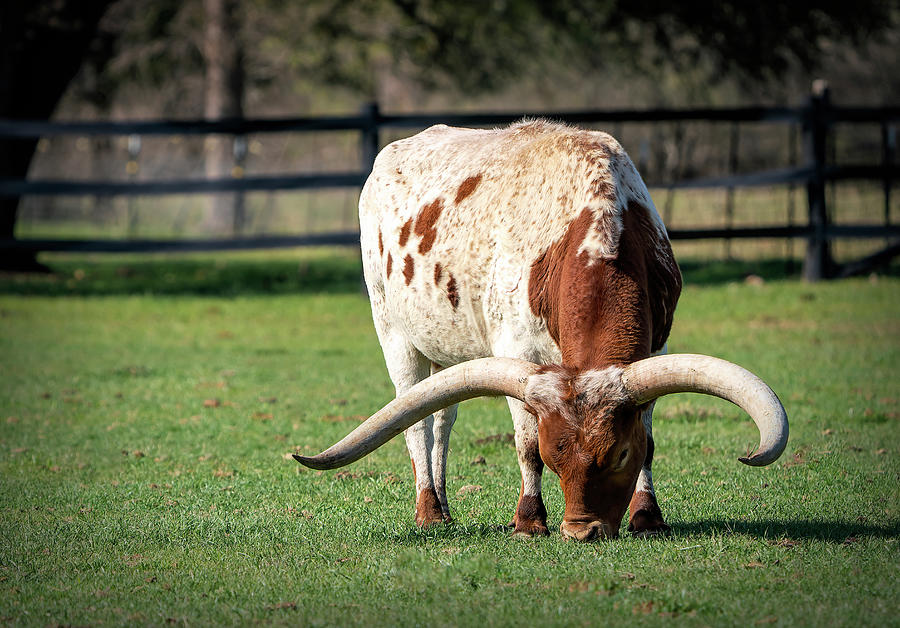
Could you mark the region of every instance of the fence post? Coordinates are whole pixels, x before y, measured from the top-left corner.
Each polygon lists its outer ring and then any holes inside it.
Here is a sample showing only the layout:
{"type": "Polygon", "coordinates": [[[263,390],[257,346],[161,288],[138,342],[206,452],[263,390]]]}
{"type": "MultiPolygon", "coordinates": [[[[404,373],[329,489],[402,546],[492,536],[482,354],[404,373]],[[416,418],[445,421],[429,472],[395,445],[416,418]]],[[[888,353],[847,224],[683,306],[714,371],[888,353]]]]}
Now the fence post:
{"type": "MultiPolygon", "coordinates": [[[[128,138],[127,147],[129,158],[126,164],[126,171],[129,181],[134,182],[137,178],[139,170],[139,159],[141,150],[142,142],[141,136],[137,134],[131,134],[128,138]]],[[[135,198],[133,195],[129,195],[127,201],[127,238],[133,238],[137,236],[138,216],[135,198]]]]}
{"type": "Polygon", "coordinates": [[[379,150],[379,135],[380,113],[377,102],[372,102],[363,106],[361,114],[364,119],[363,125],[361,129],[361,170],[367,174],[372,171],[375,159],[379,150]]]}
{"type": "Polygon", "coordinates": [[[812,232],[808,237],[802,277],[808,281],[816,281],[832,277],[834,270],[827,233],[828,221],[825,188],[826,147],[829,123],[828,112],[830,105],[830,96],[827,82],[818,80],[813,83],[807,117],[804,124],[804,145],[807,165],[812,171],[807,186],[809,220],[808,225],[812,232]]]}
{"type": "MultiPolygon", "coordinates": [[[[232,179],[242,179],[245,175],[245,168],[248,149],[248,144],[246,136],[242,134],[233,136],[232,141],[232,148],[234,163],[231,172],[232,179]]],[[[232,236],[240,236],[244,235],[246,224],[246,202],[245,195],[243,190],[239,190],[234,193],[233,202],[234,206],[232,230],[232,236]]]]}
{"type": "Polygon", "coordinates": [[[896,150],[897,140],[895,128],[891,127],[887,120],[883,120],[881,125],[882,147],[882,160],[883,180],[882,184],[884,197],[884,223],[885,227],[889,227],[891,223],[890,216],[892,182],[891,169],[894,159],[894,154],[896,150]]]}

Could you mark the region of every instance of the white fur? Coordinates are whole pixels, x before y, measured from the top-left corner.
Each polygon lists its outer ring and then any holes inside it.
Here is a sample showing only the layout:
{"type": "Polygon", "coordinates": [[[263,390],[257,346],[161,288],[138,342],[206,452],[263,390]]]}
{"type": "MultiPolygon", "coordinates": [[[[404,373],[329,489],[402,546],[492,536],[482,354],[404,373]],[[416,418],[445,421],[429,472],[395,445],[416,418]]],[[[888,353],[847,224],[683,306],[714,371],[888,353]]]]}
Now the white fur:
{"type": "Polygon", "coordinates": [[[517,457],[522,477],[522,494],[528,496],[539,496],[541,492],[541,467],[534,455],[539,455],[539,446],[537,424],[535,417],[528,412],[522,402],[516,399],[508,398],[508,403],[513,419],[517,457]]]}
{"type": "Polygon", "coordinates": [[[526,385],[525,394],[525,402],[540,415],[557,414],[571,422],[575,422],[573,399],[582,407],[596,407],[608,404],[621,404],[629,399],[622,381],[622,367],[611,366],[606,368],[585,371],[576,375],[571,381],[564,372],[552,371],[530,376],[526,385]]]}
{"type": "Polygon", "coordinates": [[[546,373],[533,375],[528,378],[525,391],[525,402],[540,416],[545,416],[553,414],[559,414],[566,417],[571,413],[571,407],[566,401],[567,396],[568,384],[563,374],[553,371],[546,373]]]}
{"type": "Polygon", "coordinates": [[[590,407],[595,407],[604,403],[613,403],[620,404],[628,401],[628,396],[622,381],[623,368],[612,366],[603,369],[589,370],[578,374],[574,383],[575,395],[580,398],[584,404],[590,407]]]}

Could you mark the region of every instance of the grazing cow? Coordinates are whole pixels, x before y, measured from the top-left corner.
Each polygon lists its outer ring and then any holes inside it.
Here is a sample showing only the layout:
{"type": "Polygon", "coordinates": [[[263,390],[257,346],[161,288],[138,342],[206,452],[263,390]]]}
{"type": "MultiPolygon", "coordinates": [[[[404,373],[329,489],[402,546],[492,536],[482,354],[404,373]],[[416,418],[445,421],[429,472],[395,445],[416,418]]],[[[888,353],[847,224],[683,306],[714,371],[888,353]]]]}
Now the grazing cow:
{"type": "Polygon", "coordinates": [[[507,395],[515,429],[515,442],[522,479],[519,499],[511,525],[517,535],[547,535],[547,514],[540,494],[543,464],[559,475],[565,499],[562,535],[579,540],[617,536],[626,507],[630,507],[629,530],[640,536],[667,532],[653,489],[651,466],[654,449],[651,428],[652,400],[674,391],[702,392],[731,400],[749,412],[761,431],[758,453],[741,461],[753,465],[769,464],[779,456],[787,441],[787,420],[779,400],[761,380],[733,364],[705,356],[674,355],[650,357],[664,352],[682,282],[665,230],[644,183],[621,146],[609,135],[534,119],[499,130],[460,129],[439,125],[385,147],[377,158],[360,198],[361,247],[375,327],[398,397],[337,444],[315,457],[294,456],[313,468],[334,468],[357,460],[404,430],[416,482],[415,518],[420,527],[451,519],[444,488],[449,437],[459,401],[481,395],[507,395]]]}

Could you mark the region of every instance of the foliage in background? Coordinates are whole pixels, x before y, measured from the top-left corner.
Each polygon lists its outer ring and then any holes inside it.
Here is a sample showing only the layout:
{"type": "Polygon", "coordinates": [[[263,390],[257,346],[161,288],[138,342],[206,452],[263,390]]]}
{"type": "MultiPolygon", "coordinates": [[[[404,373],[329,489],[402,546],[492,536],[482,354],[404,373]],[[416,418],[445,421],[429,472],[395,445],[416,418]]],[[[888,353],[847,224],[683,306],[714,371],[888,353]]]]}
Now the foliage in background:
{"type": "MultiPolygon", "coordinates": [[[[654,93],[669,103],[683,100],[699,105],[728,92],[740,99],[796,99],[796,86],[806,89],[813,71],[827,71],[830,64],[849,65],[840,59],[860,50],[869,66],[893,66],[898,57],[895,42],[900,11],[895,2],[759,2],[639,3],[514,0],[487,3],[471,0],[457,2],[394,0],[312,0],[300,3],[281,0],[245,0],[240,4],[249,92],[247,110],[256,116],[279,106],[281,111],[340,106],[377,98],[385,107],[421,109],[423,99],[446,103],[451,93],[454,106],[521,87],[539,95],[548,82],[563,93],[552,96],[563,106],[578,106],[570,98],[593,94],[617,101],[637,88],[643,100],[654,93]]],[[[157,115],[192,117],[202,110],[201,2],[118,0],[101,25],[109,56],[93,55],[70,104],[82,98],[108,109],[119,90],[138,93],[159,99],[157,115]],[[141,89],[151,85],[157,93],[141,89]]],[[[880,90],[882,101],[900,94],[897,81],[886,74],[879,85],[864,85],[863,90],[880,90]]],[[[856,62],[853,77],[858,82],[871,83],[856,62]]]]}

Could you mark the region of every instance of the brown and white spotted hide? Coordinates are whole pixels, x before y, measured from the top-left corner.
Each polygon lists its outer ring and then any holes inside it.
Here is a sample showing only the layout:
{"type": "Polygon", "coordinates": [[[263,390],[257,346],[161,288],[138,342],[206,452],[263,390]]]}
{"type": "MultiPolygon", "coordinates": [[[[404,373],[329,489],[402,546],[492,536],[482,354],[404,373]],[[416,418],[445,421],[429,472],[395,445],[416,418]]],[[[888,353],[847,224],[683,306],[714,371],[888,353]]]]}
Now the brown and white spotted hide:
{"type": "MultiPolygon", "coordinates": [[[[550,366],[542,376],[545,385],[532,390],[527,405],[510,400],[523,485],[513,525],[522,534],[546,534],[546,512],[539,492],[543,462],[561,477],[566,503],[562,532],[573,537],[615,536],[632,495],[632,524],[636,510],[657,510],[646,452],[652,449],[649,408],[628,407],[615,384],[615,369],[663,350],[682,283],[664,228],[646,187],[622,147],[609,135],[537,120],[498,130],[475,130],[435,126],[415,136],[392,143],[379,154],[360,199],[361,240],[365,273],[376,329],[398,394],[427,376],[431,370],[482,357],[515,357],[550,366]]],[[[406,439],[415,468],[418,500],[429,511],[416,513],[422,525],[449,519],[444,480],[449,433],[456,412],[452,407],[407,430],[406,439]]],[[[660,516],[639,532],[665,529],[660,516]]]]}

